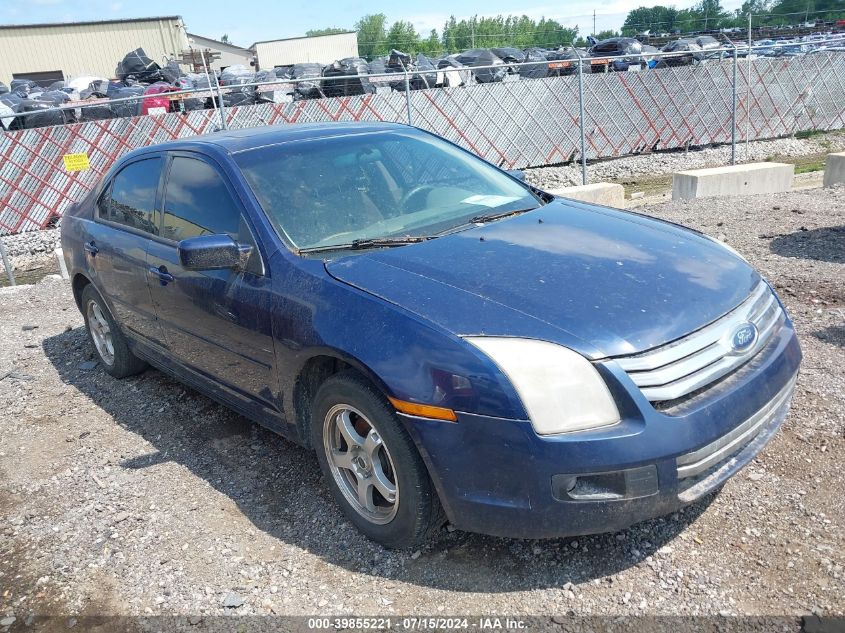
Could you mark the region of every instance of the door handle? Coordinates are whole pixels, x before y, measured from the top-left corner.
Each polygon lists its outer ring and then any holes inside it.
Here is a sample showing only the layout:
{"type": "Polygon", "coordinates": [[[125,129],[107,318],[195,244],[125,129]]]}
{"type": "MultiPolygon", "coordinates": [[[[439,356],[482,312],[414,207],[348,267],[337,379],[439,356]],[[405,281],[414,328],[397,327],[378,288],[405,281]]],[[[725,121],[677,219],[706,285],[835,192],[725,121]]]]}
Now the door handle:
{"type": "Polygon", "coordinates": [[[166,267],[163,265],[159,267],[149,267],[148,272],[152,275],[158,278],[162,286],[166,285],[166,284],[175,280],[174,276],[167,271],[166,267]]]}
{"type": "Polygon", "coordinates": [[[222,305],[216,304],[214,308],[215,313],[231,322],[238,323],[238,317],[232,312],[228,310],[222,305]]]}
{"type": "Polygon", "coordinates": [[[89,253],[92,257],[96,255],[99,251],[98,247],[95,244],[94,240],[84,243],[84,250],[89,253]]]}

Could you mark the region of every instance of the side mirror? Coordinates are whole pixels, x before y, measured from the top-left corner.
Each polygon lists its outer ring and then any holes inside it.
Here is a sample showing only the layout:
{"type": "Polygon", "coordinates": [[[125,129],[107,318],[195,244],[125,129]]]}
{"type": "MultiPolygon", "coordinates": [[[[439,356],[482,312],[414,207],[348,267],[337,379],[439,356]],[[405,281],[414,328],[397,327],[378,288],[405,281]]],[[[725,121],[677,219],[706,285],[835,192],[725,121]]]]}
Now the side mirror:
{"type": "Polygon", "coordinates": [[[185,239],[178,243],[178,252],[181,265],[185,270],[216,270],[225,269],[244,270],[252,250],[251,246],[239,244],[227,234],[218,234],[216,235],[207,235],[185,239]]]}
{"type": "Polygon", "coordinates": [[[521,170],[507,170],[507,173],[511,176],[523,182],[525,181],[525,176],[523,171],[521,170]]]}

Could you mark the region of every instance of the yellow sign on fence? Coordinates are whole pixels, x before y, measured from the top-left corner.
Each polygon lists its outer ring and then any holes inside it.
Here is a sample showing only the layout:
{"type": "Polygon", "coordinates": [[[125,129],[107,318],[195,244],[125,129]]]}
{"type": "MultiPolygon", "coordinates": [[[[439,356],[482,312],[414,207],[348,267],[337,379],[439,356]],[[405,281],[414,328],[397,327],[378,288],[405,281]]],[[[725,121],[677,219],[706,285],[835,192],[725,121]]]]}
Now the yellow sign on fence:
{"type": "Polygon", "coordinates": [[[63,160],[65,169],[72,172],[90,170],[90,165],[88,155],[85,153],[76,153],[70,154],[63,155],[63,160]]]}

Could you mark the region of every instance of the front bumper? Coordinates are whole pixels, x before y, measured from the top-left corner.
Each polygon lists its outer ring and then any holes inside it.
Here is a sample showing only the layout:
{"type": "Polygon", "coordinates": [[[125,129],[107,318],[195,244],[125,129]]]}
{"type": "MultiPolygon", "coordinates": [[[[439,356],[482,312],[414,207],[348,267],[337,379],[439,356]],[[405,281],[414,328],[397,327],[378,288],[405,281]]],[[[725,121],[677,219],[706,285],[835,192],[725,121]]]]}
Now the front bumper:
{"type": "Polygon", "coordinates": [[[713,387],[701,398],[669,414],[655,410],[621,369],[611,361],[599,367],[621,411],[622,423],[606,429],[555,436],[538,437],[528,421],[460,414],[457,424],[413,418],[406,424],[420,447],[450,521],[459,529],[506,537],[545,538],[617,531],[643,520],[669,514],[713,491],[755,457],[775,434],[788,413],[802,352],[788,320],[764,351],[737,372],[713,387]]]}

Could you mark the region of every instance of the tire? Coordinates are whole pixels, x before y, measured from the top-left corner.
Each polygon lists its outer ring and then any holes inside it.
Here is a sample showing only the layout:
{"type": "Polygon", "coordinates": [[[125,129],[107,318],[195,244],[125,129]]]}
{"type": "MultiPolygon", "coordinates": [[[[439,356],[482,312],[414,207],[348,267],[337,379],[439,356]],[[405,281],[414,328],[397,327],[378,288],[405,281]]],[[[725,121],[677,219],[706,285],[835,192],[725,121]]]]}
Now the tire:
{"type": "Polygon", "coordinates": [[[125,337],[116,323],[104,301],[92,284],[88,284],[84,289],[81,297],[82,313],[85,321],[85,325],[99,362],[107,373],[116,378],[123,378],[140,373],[148,367],[147,363],[133,354],[129,348],[125,337]]]}
{"type": "Polygon", "coordinates": [[[423,542],[446,521],[436,492],[417,449],[386,399],[356,371],[345,371],[329,377],[318,389],[312,410],[312,439],[321,468],[336,501],[353,524],[367,537],[389,548],[410,548],[423,542]],[[356,444],[349,443],[340,428],[344,420],[357,433],[356,444]],[[363,498],[373,502],[374,511],[370,511],[361,500],[360,487],[370,490],[363,498]],[[394,502],[389,498],[390,483],[395,491],[394,502]],[[329,462],[332,452],[336,457],[329,462]]]}

